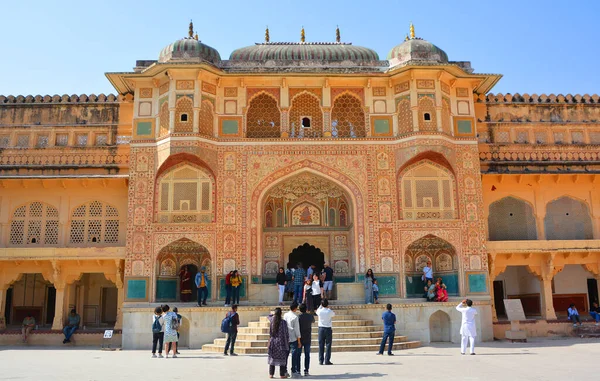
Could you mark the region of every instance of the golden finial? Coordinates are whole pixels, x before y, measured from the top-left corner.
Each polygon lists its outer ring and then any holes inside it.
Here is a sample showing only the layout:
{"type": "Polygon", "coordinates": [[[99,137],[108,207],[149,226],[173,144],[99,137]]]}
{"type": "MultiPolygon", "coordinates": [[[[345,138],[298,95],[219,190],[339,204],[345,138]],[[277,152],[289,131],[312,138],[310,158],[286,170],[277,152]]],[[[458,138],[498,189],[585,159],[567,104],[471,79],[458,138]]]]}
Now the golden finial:
{"type": "Polygon", "coordinates": [[[189,38],[193,38],[193,30],[194,32],[193,24],[192,20],[190,20],[189,29],[189,33],[188,31],[189,38]]]}
{"type": "Polygon", "coordinates": [[[405,37],[405,40],[403,41],[409,41],[409,37],[408,32],[405,37]]]}
{"type": "Polygon", "coordinates": [[[197,42],[199,38],[196,30],[194,37],[194,38],[197,42]]]}
{"type": "Polygon", "coordinates": [[[270,41],[269,29],[267,25],[265,32],[265,43],[269,43],[270,41]]]}
{"type": "Polygon", "coordinates": [[[413,23],[411,21],[410,28],[410,39],[414,39],[415,37],[415,31],[413,23]]]}
{"type": "Polygon", "coordinates": [[[303,26],[302,25],[301,34],[301,42],[303,42],[304,44],[305,40],[305,31],[303,26]]]}
{"type": "Polygon", "coordinates": [[[341,39],[339,26],[336,26],[336,42],[341,42],[341,39]]]}

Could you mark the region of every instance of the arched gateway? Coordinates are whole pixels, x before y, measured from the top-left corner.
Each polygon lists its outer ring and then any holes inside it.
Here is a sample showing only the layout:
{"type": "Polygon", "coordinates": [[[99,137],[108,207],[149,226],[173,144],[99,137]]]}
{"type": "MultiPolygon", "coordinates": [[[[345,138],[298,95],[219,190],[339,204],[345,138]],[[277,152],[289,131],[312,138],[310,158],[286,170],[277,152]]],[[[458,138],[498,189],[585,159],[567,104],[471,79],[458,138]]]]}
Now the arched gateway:
{"type": "Polygon", "coordinates": [[[272,282],[279,267],[295,267],[298,262],[302,262],[305,268],[313,264],[320,270],[326,261],[335,269],[337,278],[354,278],[355,258],[355,243],[354,207],[348,192],[333,180],[310,171],[303,171],[275,184],[265,192],[259,204],[260,216],[260,230],[259,237],[262,249],[261,269],[263,282],[272,282]]]}

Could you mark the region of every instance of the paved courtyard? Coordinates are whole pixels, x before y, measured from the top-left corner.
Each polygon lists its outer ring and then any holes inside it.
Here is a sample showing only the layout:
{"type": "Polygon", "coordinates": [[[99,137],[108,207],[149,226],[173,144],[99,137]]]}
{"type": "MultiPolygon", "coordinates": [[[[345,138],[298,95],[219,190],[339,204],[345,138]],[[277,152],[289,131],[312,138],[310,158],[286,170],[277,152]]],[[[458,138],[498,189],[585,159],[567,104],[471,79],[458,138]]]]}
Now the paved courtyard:
{"type": "MultiPolygon", "coordinates": [[[[334,353],[332,358],[333,366],[319,366],[315,352],[311,358],[311,379],[319,380],[342,379],[378,380],[387,379],[420,380],[424,379],[445,381],[452,380],[544,380],[595,379],[598,373],[597,364],[600,357],[600,341],[596,339],[534,339],[527,343],[492,342],[480,345],[475,356],[461,356],[456,345],[434,345],[406,351],[398,351],[394,357],[377,356],[373,353],[334,353]]],[[[108,352],[90,348],[47,349],[43,348],[6,347],[0,349],[0,362],[2,366],[0,380],[72,380],[80,381],[103,380],[200,380],[268,380],[268,369],[265,355],[229,357],[205,353],[199,350],[184,350],[178,359],[152,359],[148,351],[122,351],[108,352]]]]}

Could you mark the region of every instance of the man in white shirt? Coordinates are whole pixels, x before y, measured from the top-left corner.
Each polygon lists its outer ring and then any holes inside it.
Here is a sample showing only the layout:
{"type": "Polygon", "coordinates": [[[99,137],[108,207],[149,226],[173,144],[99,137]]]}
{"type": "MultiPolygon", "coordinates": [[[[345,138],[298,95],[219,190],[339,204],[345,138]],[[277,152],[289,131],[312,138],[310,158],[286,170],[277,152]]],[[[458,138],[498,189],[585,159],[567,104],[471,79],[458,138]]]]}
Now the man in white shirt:
{"type": "Polygon", "coordinates": [[[462,315],[462,319],[460,331],[461,337],[461,354],[463,355],[466,353],[467,343],[470,345],[470,354],[475,356],[474,346],[475,348],[475,338],[477,335],[476,331],[475,316],[478,314],[476,309],[472,308],[473,302],[469,299],[464,299],[456,308],[462,315]]]}
{"type": "Polygon", "coordinates": [[[332,319],[335,314],[335,312],[328,308],[328,299],[323,299],[320,306],[316,312],[319,319],[318,322],[318,332],[319,354],[319,365],[333,365],[330,360],[331,356],[332,336],[332,319]],[[326,353],[324,356],[325,348],[326,346],[326,353]]]}
{"type": "Polygon", "coordinates": [[[298,303],[294,302],[290,306],[290,311],[284,314],[283,318],[287,324],[289,336],[289,343],[292,360],[291,372],[293,377],[298,377],[301,375],[300,370],[301,343],[301,334],[299,320],[296,311],[298,307],[298,303]]]}

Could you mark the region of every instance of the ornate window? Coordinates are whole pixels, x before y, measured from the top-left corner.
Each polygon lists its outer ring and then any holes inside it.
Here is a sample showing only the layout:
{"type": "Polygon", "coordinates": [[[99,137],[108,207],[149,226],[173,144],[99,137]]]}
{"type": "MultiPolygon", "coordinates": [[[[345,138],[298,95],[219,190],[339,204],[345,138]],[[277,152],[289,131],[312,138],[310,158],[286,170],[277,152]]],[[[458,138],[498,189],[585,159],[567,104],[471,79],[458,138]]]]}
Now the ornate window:
{"type": "Polygon", "coordinates": [[[314,95],[307,93],[301,93],[292,99],[289,113],[290,121],[290,129],[292,137],[322,137],[323,129],[323,116],[320,105],[319,99],[314,95]]]}
{"type": "Polygon", "coordinates": [[[58,245],[58,209],[52,206],[41,202],[33,202],[26,205],[20,206],[14,211],[10,227],[10,234],[9,239],[10,245],[58,245]]]}
{"type": "Polygon", "coordinates": [[[81,205],[74,209],[71,214],[71,221],[69,241],[71,244],[90,245],[115,244],[119,242],[119,231],[120,223],[118,210],[114,207],[98,201],[93,201],[88,203],[81,205]]]}
{"type": "Polygon", "coordinates": [[[412,220],[417,219],[455,219],[454,204],[454,180],[452,175],[444,168],[427,162],[415,166],[408,169],[400,178],[402,199],[401,201],[403,218],[412,220]]]}
{"type": "Polygon", "coordinates": [[[365,116],[361,101],[357,98],[349,94],[344,94],[335,99],[332,110],[332,136],[343,137],[365,137],[365,116]]]}
{"type": "Polygon", "coordinates": [[[262,93],[253,98],[250,102],[246,116],[246,126],[247,130],[246,134],[248,138],[280,138],[280,124],[281,118],[280,113],[276,99],[266,93],[262,93]]]}
{"type": "Polygon", "coordinates": [[[213,204],[212,177],[208,174],[200,169],[188,165],[184,165],[172,170],[160,179],[159,188],[158,221],[162,223],[172,222],[177,223],[193,223],[197,222],[206,223],[212,222],[213,204]]]}
{"type": "Polygon", "coordinates": [[[193,101],[191,97],[187,96],[183,96],[177,100],[176,105],[176,110],[175,133],[188,133],[193,132],[193,101]]]}
{"type": "Polygon", "coordinates": [[[422,116],[419,120],[419,131],[437,131],[437,121],[435,103],[433,98],[429,96],[425,95],[419,99],[419,112],[422,116]]]}

